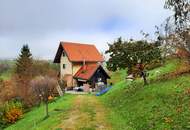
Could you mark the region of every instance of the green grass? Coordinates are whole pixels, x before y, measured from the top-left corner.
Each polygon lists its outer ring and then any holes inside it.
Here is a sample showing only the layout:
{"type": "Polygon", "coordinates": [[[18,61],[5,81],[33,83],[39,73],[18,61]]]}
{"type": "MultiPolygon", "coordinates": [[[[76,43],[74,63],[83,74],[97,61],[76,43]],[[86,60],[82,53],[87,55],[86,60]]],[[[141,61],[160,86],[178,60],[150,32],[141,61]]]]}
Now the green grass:
{"type": "Polygon", "coordinates": [[[121,71],[112,72],[110,75],[111,79],[108,80],[109,83],[113,83],[114,84],[124,80],[126,76],[126,72],[128,71],[124,70],[119,70],[121,71]]]}
{"type": "Polygon", "coordinates": [[[44,120],[45,114],[45,106],[43,105],[39,107],[34,108],[31,112],[26,113],[23,118],[24,119],[19,120],[17,123],[12,125],[5,129],[8,130],[46,130],[56,128],[56,126],[60,124],[62,119],[67,118],[68,118],[67,112],[68,112],[71,107],[72,103],[73,100],[75,96],[71,95],[65,95],[65,96],[60,98],[55,101],[57,102],[53,102],[49,104],[49,109],[50,117],[44,120]],[[61,111],[54,111],[54,109],[61,109],[61,111]]]}
{"type": "MultiPolygon", "coordinates": [[[[177,77],[173,79],[162,81],[158,81],[155,79],[159,76],[172,72],[176,70],[179,64],[176,60],[170,60],[163,66],[150,71],[149,79],[154,80],[148,85],[143,87],[143,83],[141,79],[132,82],[121,80],[125,78],[121,78],[120,82],[116,83],[110,91],[101,97],[101,99],[107,107],[109,107],[112,111],[108,117],[109,121],[113,124],[113,127],[117,130],[161,130],[165,129],[170,130],[183,130],[190,129],[190,102],[189,104],[190,98],[190,94],[187,94],[186,91],[190,86],[190,75],[184,75],[180,77],[177,77]],[[160,73],[155,74],[158,70],[160,73]]],[[[124,73],[123,69],[120,73],[124,73]]],[[[119,73],[117,71],[116,75],[119,73]]]]}
{"type": "Polygon", "coordinates": [[[179,59],[171,59],[167,61],[166,62],[163,66],[162,66],[149,71],[149,80],[153,79],[151,80],[153,80],[157,78],[159,76],[170,73],[174,71],[180,66],[181,62],[179,59]]]}

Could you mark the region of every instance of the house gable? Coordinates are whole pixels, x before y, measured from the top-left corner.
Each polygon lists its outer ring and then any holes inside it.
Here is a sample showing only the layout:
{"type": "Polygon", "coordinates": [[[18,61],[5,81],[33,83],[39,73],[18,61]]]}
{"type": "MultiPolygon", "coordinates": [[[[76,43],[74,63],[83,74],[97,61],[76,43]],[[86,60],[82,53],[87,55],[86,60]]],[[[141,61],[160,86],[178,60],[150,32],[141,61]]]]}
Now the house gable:
{"type": "Polygon", "coordinates": [[[63,54],[63,48],[61,44],[60,44],[57,51],[56,55],[54,59],[54,63],[60,63],[62,52],[63,54]]]}

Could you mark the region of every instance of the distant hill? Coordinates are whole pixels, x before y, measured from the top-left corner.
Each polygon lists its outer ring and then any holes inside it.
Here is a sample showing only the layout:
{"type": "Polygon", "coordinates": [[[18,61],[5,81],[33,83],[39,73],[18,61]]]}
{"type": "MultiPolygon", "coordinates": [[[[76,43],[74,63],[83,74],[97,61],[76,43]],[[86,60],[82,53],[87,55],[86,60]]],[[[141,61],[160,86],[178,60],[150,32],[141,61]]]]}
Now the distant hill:
{"type": "MultiPolygon", "coordinates": [[[[1,79],[6,80],[10,79],[13,72],[14,67],[16,62],[16,59],[0,59],[0,78],[3,78],[1,79]],[[2,65],[7,67],[8,68],[2,71],[3,68],[1,67],[2,65]]],[[[52,60],[37,60],[37,64],[38,63],[42,62],[41,63],[45,62],[49,64],[52,69],[59,71],[59,66],[58,64],[54,64],[52,60]]]]}

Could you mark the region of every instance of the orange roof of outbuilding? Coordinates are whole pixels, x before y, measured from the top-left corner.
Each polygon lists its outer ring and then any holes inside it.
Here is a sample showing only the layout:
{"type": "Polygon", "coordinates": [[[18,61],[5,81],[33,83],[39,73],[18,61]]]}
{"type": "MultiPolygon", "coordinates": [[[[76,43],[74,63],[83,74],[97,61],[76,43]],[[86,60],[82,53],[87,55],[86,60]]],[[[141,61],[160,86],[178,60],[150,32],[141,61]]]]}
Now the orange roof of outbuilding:
{"type": "Polygon", "coordinates": [[[79,62],[83,61],[90,62],[100,62],[104,61],[104,60],[102,56],[94,45],[90,44],[73,43],[71,42],[60,42],[60,45],[57,52],[56,56],[54,60],[55,63],[59,63],[60,61],[60,57],[63,51],[64,50],[70,61],[75,62],[79,62]]]}
{"type": "Polygon", "coordinates": [[[77,72],[74,76],[75,78],[87,80],[91,78],[96,71],[100,65],[96,64],[89,64],[82,66],[77,72]]]}

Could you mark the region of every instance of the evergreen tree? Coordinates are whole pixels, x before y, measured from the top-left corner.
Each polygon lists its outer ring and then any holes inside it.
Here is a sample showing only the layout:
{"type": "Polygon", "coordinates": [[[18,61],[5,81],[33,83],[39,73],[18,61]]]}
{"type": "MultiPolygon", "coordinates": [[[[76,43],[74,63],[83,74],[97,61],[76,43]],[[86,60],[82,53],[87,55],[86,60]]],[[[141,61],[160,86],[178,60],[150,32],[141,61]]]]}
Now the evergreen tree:
{"type": "Polygon", "coordinates": [[[21,53],[17,59],[16,62],[17,62],[16,65],[16,74],[20,75],[25,76],[29,74],[28,72],[29,72],[32,65],[32,55],[29,48],[27,44],[25,46],[24,44],[21,50],[21,53]]]}

